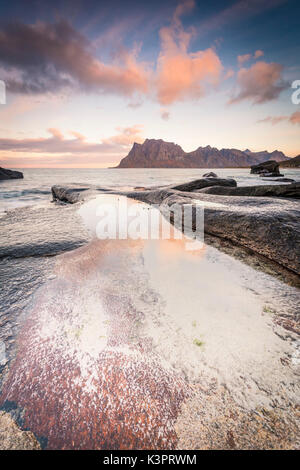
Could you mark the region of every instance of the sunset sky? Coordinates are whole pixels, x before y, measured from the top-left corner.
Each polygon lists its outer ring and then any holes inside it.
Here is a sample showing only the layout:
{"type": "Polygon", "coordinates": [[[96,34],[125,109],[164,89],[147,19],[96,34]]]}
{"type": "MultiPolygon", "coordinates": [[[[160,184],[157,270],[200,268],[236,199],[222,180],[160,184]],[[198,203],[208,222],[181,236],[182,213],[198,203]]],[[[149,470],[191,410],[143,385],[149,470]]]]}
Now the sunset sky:
{"type": "Polygon", "coordinates": [[[258,0],[172,1],[83,1],[28,1],[0,2],[0,79],[6,84],[6,104],[0,104],[0,166],[11,168],[38,167],[111,167],[129,152],[133,142],[142,142],[146,138],[159,138],[180,144],[186,152],[205,146],[260,150],[282,150],[288,157],[300,154],[300,104],[292,104],[292,82],[300,79],[300,0],[258,0]]]}

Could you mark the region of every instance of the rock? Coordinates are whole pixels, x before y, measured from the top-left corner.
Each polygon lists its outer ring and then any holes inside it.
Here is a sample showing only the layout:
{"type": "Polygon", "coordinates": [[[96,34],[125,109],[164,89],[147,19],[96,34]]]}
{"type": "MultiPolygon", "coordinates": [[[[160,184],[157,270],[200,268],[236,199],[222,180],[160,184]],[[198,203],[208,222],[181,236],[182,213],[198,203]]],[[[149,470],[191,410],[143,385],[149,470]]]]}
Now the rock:
{"type": "Polygon", "coordinates": [[[17,425],[8,413],[3,412],[5,411],[0,411],[0,450],[38,450],[41,448],[39,443],[32,432],[26,431],[22,431],[17,425]]]}
{"type": "Polygon", "coordinates": [[[199,147],[195,150],[187,153],[177,144],[170,142],[166,142],[161,139],[146,139],[142,144],[138,143],[134,143],[132,148],[126,157],[124,157],[116,168],[217,168],[248,167],[251,165],[256,165],[267,160],[275,160],[280,161],[288,159],[282,152],[275,151],[271,153],[266,151],[254,153],[249,150],[245,152],[234,148],[228,149],[224,148],[218,149],[209,145],[205,147],[199,147]]]}
{"type": "Polygon", "coordinates": [[[22,172],[17,171],[13,170],[5,169],[1,167],[0,168],[0,180],[15,179],[21,179],[24,177],[22,172]]]}
{"type": "Polygon", "coordinates": [[[0,341],[0,370],[7,364],[8,360],[6,354],[6,350],[5,343],[2,341],[0,341]]]}
{"type": "Polygon", "coordinates": [[[279,182],[277,181],[283,182],[296,183],[296,181],[294,179],[288,178],[283,177],[283,175],[281,175],[280,180],[273,178],[275,179],[270,179],[267,181],[275,181],[279,182]]]}
{"type": "Polygon", "coordinates": [[[217,174],[213,172],[208,172],[210,173],[206,173],[202,175],[202,177],[211,178],[209,177],[213,177],[215,178],[219,176],[217,174]]]}
{"type": "MultiPolygon", "coordinates": [[[[237,187],[234,180],[221,180],[227,182],[222,186],[217,186],[215,182],[222,178],[204,178],[184,184],[152,190],[147,190],[124,192],[117,190],[111,193],[119,194],[151,204],[157,204],[163,214],[173,204],[192,204],[196,209],[205,210],[204,223],[204,233],[228,240],[232,243],[245,247],[295,273],[300,275],[300,253],[298,247],[300,243],[300,205],[298,200],[300,188],[300,183],[292,183],[288,185],[263,185],[247,187],[237,187]]],[[[80,200],[80,192],[76,197],[76,188],[62,187],[57,192],[57,197],[71,197],[71,201],[80,200]]]]}
{"type": "Polygon", "coordinates": [[[237,196],[243,196],[266,197],[281,197],[296,198],[300,198],[300,183],[294,183],[287,185],[266,185],[246,186],[234,187],[236,188],[215,186],[204,188],[196,191],[199,193],[212,194],[216,195],[237,196]]]}
{"type": "Polygon", "coordinates": [[[279,173],[273,172],[264,171],[258,175],[260,176],[258,177],[278,177],[282,178],[284,175],[279,173]]]}
{"type": "Polygon", "coordinates": [[[57,201],[57,200],[73,204],[79,202],[82,198],[82,193],[87,191],[90,190],[90,187],[82,185],[75,185],[61,186],[55,185],[51,187],[52,197],[53,195],[53,201],[57,201]]]}
{"type": "Polygon", "coordinates": [[[233,187],[237,186],[236,180],[228,178],[226,179],[215,177],[206,177],[208,178],[203,178],[186,183],[181,184],[176,186],[172,186],[171,188],[179,191],[186,191],[188,192],[211,186],[226,186],[233,187]]]}
{"type": "Polygon", "coordinates": [[[257,164],[259,165],[255,165],[251,166],[251,174],[262,174],[272,173],[277,175],[281,174],[279,172],[279,163],[274,160],[270,160],[257,164]]]}
{"type": "MultiPolygon", "coordinates": [[[[128,196],[152,204],[158,204],[161,212],[165,213],[172,204],[192,204],[196,210],[204,208],[204,233],[228,240],[232,243],[248,248],[258,255],[262,255],[295,273],[300,275],[300,253],[298,247],[300,243],[300,201],[286,198],[286,191],[291,189],[299,195],[300,183],[286,185],[280,185],[280,189],[285,192],[285,199],[278,197],[269,197],[273,193],[269,193],[267,197],[250,197],[241,195],[235,198],[225,195],[213,195],[208,193],[215,191],[235,193],[240,190],[250,194],[251,188],[209,187],[197,192],[187,192],[177,191],[171,188],[154,191],[149,191],[128,193],[128,196]]],[[[265,186],[255,187],[256,195],[261,191],[265,192],[262,196],[266,196],[265,186]]],[[[272,185],[269,191],[278,191],[279,186],[272,185]]]]}

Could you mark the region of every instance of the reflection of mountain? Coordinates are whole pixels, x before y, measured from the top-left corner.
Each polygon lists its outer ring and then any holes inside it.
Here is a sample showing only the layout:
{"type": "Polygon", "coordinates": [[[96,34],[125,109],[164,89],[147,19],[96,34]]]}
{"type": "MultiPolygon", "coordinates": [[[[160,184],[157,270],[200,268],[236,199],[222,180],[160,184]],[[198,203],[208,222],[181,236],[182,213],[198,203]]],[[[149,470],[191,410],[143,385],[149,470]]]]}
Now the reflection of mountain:
{"type": "Polygon", "coordinates": [[[270,153],[266,151],[260,152],[251,152],[248,150],[243,151],[235,149],[223,149],[219,150],[210,146],[200,147],[196,150],[188,153],[184,152],[180,146],[170,142],[166,142],[160,139],[146,139],[143,144],[139,144],[135,143],[127,156],[121,160],[118,168],[202,168],[247,167],[268,160],[273,160],[280,161],[289,159],[283,153],[276,150],[270,153]]]}

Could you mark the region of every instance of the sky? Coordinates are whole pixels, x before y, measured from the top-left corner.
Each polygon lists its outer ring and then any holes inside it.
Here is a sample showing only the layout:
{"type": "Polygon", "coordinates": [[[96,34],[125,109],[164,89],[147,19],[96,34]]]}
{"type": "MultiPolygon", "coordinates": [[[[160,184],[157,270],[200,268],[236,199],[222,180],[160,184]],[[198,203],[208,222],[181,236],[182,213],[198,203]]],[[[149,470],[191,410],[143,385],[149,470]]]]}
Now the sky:
{"type": "Polygon", "coordinates": [[[202,146],[272,151],[277,149],[292,157],[300,153],[300,86],[300,0],[217,0],[209,2],[200,0],[164,1],[109,0],[35,1],[0,2],[0,166],[11,168],[41,167],[46,168],[86,168],[114,166],[127,154],[134,142],[142,143],[147,137],[178,143],[187,152],[202,146]]]}

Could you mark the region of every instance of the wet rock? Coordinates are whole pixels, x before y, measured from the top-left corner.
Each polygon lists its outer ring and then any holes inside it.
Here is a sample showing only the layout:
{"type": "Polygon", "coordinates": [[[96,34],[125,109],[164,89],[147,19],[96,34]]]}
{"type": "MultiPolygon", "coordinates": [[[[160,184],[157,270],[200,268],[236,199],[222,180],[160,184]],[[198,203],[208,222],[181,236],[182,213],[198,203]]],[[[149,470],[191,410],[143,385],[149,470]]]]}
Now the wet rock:
{"type": "Polygon", "coordinates": [[[208,178],[206,177],[213,177],[215,178],[219,176],[217,174],[213,172],[208,172],[210,173],[206,173],[201,176],[208,178]]]}
{"type": "Polygon", "coordinates": [[[238,185],[234,179],[226,178],[210,177],[206,177],[208,178],[203,178],[186,183],[175,186],[172,186],[172,189],[183,191],[191,192],[192,191],[199,190],[199,189],[211,186],[219,186],[234,187],[238,185]]]}
{"type": "Polygon", "coordinates": [[[259,174],[260,177],[277,177],[281,178],[285,175],[283,175],[279,173],[273,172],[269,172],[265,171],[259,174]]]}
{"type": "Polygon", "coordinates": [[[0,168],[0,180],[15,179],[21,179],[24,177],[22,172],[17,171],[13,170],[5,169],[1,167],[0,168]]]}
{"type": "Polygon", "coordinates": [[[6,350],[5,343],[2,341],[0,341],[0,371],[7,363],[8,362],[6,354],[6,350]]]}
{"type": "Polygon", "coordinates": [[[60,200],[59,201],[71,203],[71,204],[79,202],[82,198],[81,193],[82,193],[89,190],[90,188],[86,186],[82,185],[74,185],[62,186],[54,185],[51,189],[53,198],[53,202],[54,201],[60,200]]]}
{"type": "Polygon", "coordinates": [[[5,411],[0,411],[0,450],[40,450],[40,445],[37,440],[34,436],[32,432],[22,431],[17,425],[9,414],[4,412],[5,411]]]}
{"type": "Polygon", "coordinates": [[[268,160],[270,161],[263,162],[256,165],[251,166],[251,174],[264,174],[264,175],[268,174],[272,174],[272,176],[279,175],[279,163],[274,160],[268,160]]]}
{"type": "Polygon", "coordinates": [[[197,192],[201,193],[218,195],[235,196],[244,196],[267,197],[281,197],[296,198],[300,198],[300,183],[293,183],[288,185],[264,185],[237,187],[233,188],[227,187],[214,186],[200,189],[197,192]]]}
{"type": "Polygon", "coordinates": [[[155,190],[134,191],[126,192],[115,191],[115,194],[123,194],[128,197],[148,203],[159,205],[162,213],[173,204],[192,204],[196,207],[204,207],[205,213],[204,232],[209,235],[213,235],[249,249],[258,254],[262,255],[297,274],[300,274],[300,253],[298,247],[300,243],[300,212],[299,197],[300,183],[292,183],[288,185],[264,185],[248,187],[236,187],[235,180],[216,178],[204,178],[172,187],[168,187],[155,190]]]}
{"type": "Polygon", "coordinates": [[[270,181],[275,181],[279,182],[283,183],[281,182],[286,182],[295,183],[296,181],[294,179],[283,177],[283,175],[280,175],[280,179],[278,179],[278,175],[277,174],[276,178],[270,179],[267,180],[270,181]]]}

